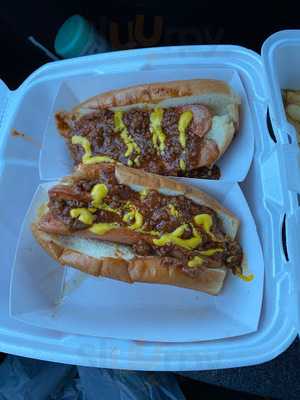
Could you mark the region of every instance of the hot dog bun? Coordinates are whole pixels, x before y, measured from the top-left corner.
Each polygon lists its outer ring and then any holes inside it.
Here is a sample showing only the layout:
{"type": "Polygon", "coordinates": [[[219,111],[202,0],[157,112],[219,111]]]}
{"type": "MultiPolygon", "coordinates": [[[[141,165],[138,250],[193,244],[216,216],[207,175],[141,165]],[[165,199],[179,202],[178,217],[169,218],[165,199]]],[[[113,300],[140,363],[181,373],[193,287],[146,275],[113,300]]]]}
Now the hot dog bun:
{"type": "Polygon", "coordinates": [[[162,257],[135,257],[129,246],[121,245],[110,242],[99,241],[70,236],[51,235],[40,230],[38,224],[32,224],[32,233],[38,242],[48,254],[62,265],[66,265],[71,266],[92,275],[115,279],[129,283],[140,282],[149,283],[166,284],[205,292],[212,295],[217,295],[222,288],[227,273],[226,268],[203,268],[200,274],[197,278],[193,278],[187,275],[178,267],[162,265],[162,257]]]}

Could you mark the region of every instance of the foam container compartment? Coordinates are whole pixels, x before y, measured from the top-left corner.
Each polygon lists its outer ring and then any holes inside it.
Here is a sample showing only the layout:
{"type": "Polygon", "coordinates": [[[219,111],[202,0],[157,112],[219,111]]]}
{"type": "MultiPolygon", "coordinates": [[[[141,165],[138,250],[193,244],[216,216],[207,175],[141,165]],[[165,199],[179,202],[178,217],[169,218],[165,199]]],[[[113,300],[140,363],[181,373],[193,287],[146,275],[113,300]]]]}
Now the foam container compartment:
{"type": "Polygon", "coordinates": [[[235,215],[242,221],[238,237],[244,252],[248,268],[255,277],[251,282],[245,282],[229,273],[221,294],[216,297],[190,290],[163,285],[153,285],[138,283],[132,285],[108,279],[89,276],[71,268],[63,268],[44,252],[32,236],[30,226],[36,218],[36,212],[43,203],[47,202],[47,193],[53,183],[39,185],[22,226],[11,283],[11,298],[10,302],[11,314],[19,320],[41,327],[46,327],[68,333],[123,339],[166,342],[181,342],[213,340],[237,336],[256,331],[259,320],[263,290],[264,267],[261,249],[255,225],[246,201],[238,184],[194,179],[193,184],[218,200],[226,207],[235,211],[235,215]]]}
{"type": "Polygon", "coordinates": [[[295,268],[299,262],[299,247],[296,242],[299,230],[298,181],[292,177],[298,172],[299,152],[292,127],[286,123],[278,91],[283,82],[280,77],[292,73],[295,79],[292,83],[299,86],[296,81],[300,59],[294,53],[295,63],[277,54],[292,46],[300,50],[300,31],[283,33],[264,46],[263,57],[247,49],[236,46],[187,46],[134,50],[102,54],[47,64],[35,72],[15,91],[10,91],[2,81],[0,87],[0,210],[1,264],[0,293],[0,351],[53,361],[80,365],[141,370],[198,370],[235,367],[256,364],[272,359],[287,348],[299,332],[299,271],[295,268]],[[174,70],[178,73],[190,70],[234,70],[241,80],[249,106],[255,144],[253,161],[246,177],[240,185],[254,218],[263,253],[265,269],[263,300],[258,328],[255,332],[230,338],[192,342],[177,342],[169,343],[106,338],[72,334],[31,325],[9,317],[9,285],[17,242],[23,220],[35,191],[40,183],[39,170],[39,157],[44,133],[48,124],[49,112],[52,108],[60,85],[70,79],[79,80],[108,74],[131,73],[135,71],[155,71],[157,76],[167,70],[174,70]],[[269,107],[275,138],[270,135],[267,125],[267,113],[269,107]],[[12,135],[13,128],[20,132],[12,135]],[[269,94],[277,91],[277,96],[269,94]]]}
{"type": "Polygon", "coordinates": [[[48,122],[44,132],[42,147],[40,154],[39,164],[40,180],[54,180],[69,174],[72,170],[73,166],[65,140],[58,134],[54,116],[57,111],[69,111],[81,102],[98,94],[115,89],[141,84],[163,81],[203,78],[208,79],[220,79],[226,81],[241,98],[241,121],[238,135],[224,155],[216,164],[221,168],[221,181],[234,182],[243,181],[249,169],[253,155],[254,147],[254,138],[248,100],[239,75],[234,69],[218,68],[193,68],[187,66],[180,69],[165,69],[158,71],[150,69],[134,71],[119,72],[105,74],[105,80],[102,74],[86,77],[79,81],[76,77],[67,79],[60,84],[48,117],[48,122]],[[245,155],[241,158],[241,153],[245,155]]]}

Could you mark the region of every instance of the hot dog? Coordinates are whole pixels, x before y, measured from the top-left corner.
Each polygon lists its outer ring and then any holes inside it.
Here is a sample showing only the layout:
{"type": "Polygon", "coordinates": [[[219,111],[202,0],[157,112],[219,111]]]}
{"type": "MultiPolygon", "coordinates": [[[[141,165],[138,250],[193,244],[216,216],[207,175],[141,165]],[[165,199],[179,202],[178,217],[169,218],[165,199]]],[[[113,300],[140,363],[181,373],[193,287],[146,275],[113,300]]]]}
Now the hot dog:
{"type": "Polygon", "coordinates": [[[161,176],[119,165],[105,164],[80,165],[71,176],[67,177],[48,191],[49,199],[43,213],[32,225],[32,232],[39,243],[48,253],[62,265],[69,265],[96,276],[102,276],[129,282],[142,282],[166,284],[198,290],[217,295],[222,287],[228,270],[240,274],[243,257],[242,249],[236,239],[239,223],[238,219],[229,211],[208,195],[194,188],[161,176]]]}
{"type": "Polygon", "coordinates": [[[80,163],[89,164],[100,162],[118,162],[131,167],[162,175],[212,177],[218,178],[215,164],[229,146],[239,125],[239,109],[240,99],[224,81],[196,79],[191,80],[141,85],[113,91],[96,96],[80,104],[69,112],[60,112],[56,114],[57,127],[62,136],[67,140],[71,155],[76,165],[80,163]]]}

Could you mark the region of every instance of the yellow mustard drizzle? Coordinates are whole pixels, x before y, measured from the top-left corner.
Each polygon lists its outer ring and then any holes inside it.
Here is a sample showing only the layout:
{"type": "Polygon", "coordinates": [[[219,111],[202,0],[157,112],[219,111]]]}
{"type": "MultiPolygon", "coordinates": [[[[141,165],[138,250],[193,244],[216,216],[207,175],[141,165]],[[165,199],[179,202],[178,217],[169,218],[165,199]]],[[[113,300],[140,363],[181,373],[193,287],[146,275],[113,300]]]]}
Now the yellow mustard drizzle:
{"type": "Polygon", "coordinates": [[[254,278],[254,274],[245,275],[240,273],[236,275],[241,279],[246,282],[251,282],[254,278]]]}
{"type": "MultiPolygon", "coordinates": [[[[88,225],[93,225],[88,229],[94,233],[100,235],[105,233],[112,229],[116,228],[120,226],[118,223],[97,223],[93,224],[95,217],[93,214],[98,209],[102,209],[120,214],[121,210],[112,208],[103,202],[104,199],[108,193],[108,190],[105,184],[101,183],[93,186],[91,191],[92,203],[93,208],[75,208],[70,210],[70,216],[73,218],[77,218],[82,222],[88,225]]],[[[127,202],[124,206],[125,210],[129,208],[130,211],[126,213],[123,217],[123,221],[129,223],[132,221],[135,221],[129,225],[129,228],[133,230],[138,230],[142,228],[143,222],[143,217],[142,215],[131,202],[127,202]]],[[[156,232],[152,231],[148,233],[156,235],[156,232]]]]}
{"type": "MultiPolygon", "coordinates": [[[[102,184],[98,184],[94,185],[91,191],[92,203],[93,207],[95,207],[93,210],[96,211],[96,209],[101,209],[107,211],[108,211],[119,214],[120,210],[112,208],[103,202],[104,199],[108,193],[108,189],[107,189],[106,185],[101,183],[102,184]]],[[[91,208],[89,209],[92,210],[91,208]]]]}
{"type": "Polygon", "coordinates": [[[123,218],[123,222],[126,222],[127,223],[133,220],[134,216],[134,210],[133,210],[131,211],[130,211],[125,214],[124,214],[123,218]]]}
{"type": "Polygon", "coordinates": [[[199,214],[194,217],[194,220],[197,225],[201,225],[207,234],[208,233],[211,237],[215,237],[214,236],[210,231],[213,224],[212,217],[208,214],[199,214]]]}
{"type": "MultiPolygon", "coordinates": [[[[199,256],[194,256],[188,263],[188,267],[194,268],[196,267],[200,267],[202,264],[204,260],[203,258],[199,256]]],[[[203,251],[200,252],[201,256],[211,256],[219,252],[221,252],[224,250],[221,248],[217,248],[213,249],[210,249],[203,251]]]]}
{"type": "Polygon", "coordinates": [[[130,211],[123,216],[123,221],[127,223],[129,223],[132,221],[134,221],[134,223],[130,225],[129,224],[129,228],[133,230],[137,230],[141,228],[143,224],[143,217],[141,213],[134,207],[132,207],[131,211],[130,211]]]}
{"type": "Polygon", "coordinates": [[[119,226],[118,224],[114,223],[99,223],[93,224],[95,217],[93,214],[98,209],[102,209],[113,212],[118,212],[118,210],[113,209],[107,205],[103,203],[103,199],[104,199],[108,192],[106,185],[102,184],[95,184],[91,190],[92,204],[93,207],[89,208],[75,208],[70,210],[70,216],[73,218],[77,218],[82,222],[88,225],[93,225],[88,229],[92,232],[100,235],[105,233],[110,230],[119,226]]]}
{"type": "Polygon", "coordinates": [[[141,213],[137,210],[136,210],[134,215],[135,223],[133,225],[129,226],[130,229],[135,230],[140,229],[142,227],[143,223],[143,217],[141,213]]]}
{"type": "Polygon", "coordinates": [[[79,220],[85,224],[90,225],[92,224],[95,218],[95,217],[88,209],[84,208],[75,208],[70,210],[70,216],[73,218],[77,218],[77,216],[79,220]]]}
{"type": "Polygon", "coordinates": [[[131,211],[135,207],[133,203],[129,201],[127,201],[123,206],[124,209],[129,209],[131,211]]]}
{"type": "Polygon", "coordinates": [[[192,268],[199,267],[201,266],[203,262],[203,258],[200,257],[200,256],[196,256],[194,257],[189,261],[188,262],[188,267],[192,268]]]}
{"type": "Polygon", "coordinates": [[[185,160],[181,159],[179,161],[179,165],[181,170],[184,171],[186,170],[186,165],[185,160]]]}
{"type": "Polygon", "coordinates": [[[92,156],[91,146],[90,143],[87,138],[81,136],[75,135],[74,135],[71,140],[72,145],[73,144],[77,144],[82,146],[85,152],[82,158],[83,165],[84,164],[90,164],[104,162],[114,162],[116,161],[107,156],[92,156]]]}
{"type": "Polygon", "coordinates": [[[168,204],[168,207],[171,215],[177,218],[179,217],[179,212],[175,207],[173,204],[168,204]]]}
{"type": "Polygon", "coordinates": [[[178,246],[182,247],[186,249],[191,250],[195,249],[202,241],[202,239],[200,235],[194,227],[193,228],[193,237],[192,237],[188,239],[183,239],[179,236],[182,236],[184,232],[188,227],[188,224],[183,224],[173,231],[174,232],[163,234],[159,239],[155,239],[154,238],[153,243],[158,246],[163,246],[167,244],[174,244],[178,246]]]}
{"type": "Polygon", "coordinates": [[[92,157],[88,157],[90,158],[83,159],[83,163],[86,164],[92,164],[105,162],[114,163],[115,161],[115,160],[109,157],[105,156],[94,156],[92,157]]]}
{"type": "Polygon", "coordinates": [[[160,233],[157,231],[152,230],[150,231],[146,231],[142,229],[137,229],[138,232],[146,234],[149,234],[153,236],[160,236],[160,233]]]}
{"type": "Polygon", "coordinates": [[[206,256],[211,256],[217,253],[222,252],[225,250],[222,248],[213,248],[215,249],[211,249],[205,250],[200,252],[201,255],[206,256]]]}
{"type": "Polygon", "coordinates": [[[140,166],[140,155],[139,155],[135,157],[134,161],[135,165],[140,166]]]}
{"type": "Polygon", "coordinates": [[[94,185],[91,191],[92,203],[93,207],[99,207],[103,200],[106,196],[108,194],[108,190],[106,186],[107,185],[100,183],[102,184],[98,184],[94,185]]]}
{"type": "Polygon", "coordinates": [[[142,200],[146,197],[147,197],[147,196],[149,192],[149,190],[147,189],[143,189],[143,190],[139,192],[139,194],[142,200]]]}
{"type": "Polygon", "coordinates": [[[101,208],[103,210],[111,212],[118,214],[120,214],[121,211],[118,209],[111,208],[111,207],[106,204],[102,204],[99,208],[101,208]]]}
{"type": "Polygon", "coordinates": [[[152,141],[154,146],[156,150],[162,153],[164,153],[166,136],[162,130],[161,124],[163,117],[164,110],[161,108],[156,108],[155,110],[151,112],[150,117],[150,131],[152,134],[152,141]]]}
{"type": "Polygon", "coordinates": [[[137,165],[139,165],[139,155],[141,152],[140,148],[129,134],[127,129],[123,121],[123,112],[119,110],[120,111],[115,111],[114,116],[114,123],[116,131],[120,133],[120,136],[127,147],[127,149],[125,153],[125,157],[129,158],[132,154],[134,151],[137,155],[138,154],[133,161],[130,158],[128,161],[128,166],[132,166],[134,162],[137,165]]]}
{"type": "Polygon", "coordinates": [[[104,234],[109,231],[120,226],[116,223],[94,223],[90,229],[89,227],[89,231],[90,231],[93,233],[100,235],[104,234]]]}
{"type": "MultiPolygon", "coordinates": [[[[135,230],[155,236],[161,236],[158,238],[153,240],[153,243],[158,246],[162,246],[171,243],[189,250],[195,249],[202,242],[202,238],[200,234],[194,226],[192,226],[193,236],[188,239],[182,239],[181,237],[188,227],[188,224],[184,224],[180,226],[172,232],[160,235],[159,231],[144,231],[142,228],[144,222],[142,214],[137,209],[135,205],[128,201],[122,208],[130,210],[124,214],[123,219],[124,222],[128,223],[129,229],[135,230]]],[[[93,225],[88,229],[92,232],[100,235],[120,226],[118,223],[97,223],[93,224],[95,217],[93,214],[98,209],[102,209],[113,212],[120,213],[121,210],[112,208],[103,202],[108,193],[108,190],[105,184],[101,183],[93,186],[91,191],[92,203],[92,208],[75,208],[70,210],[70,214],[72,218],[79,218],[79,220],[88,225],[93,225]]],[[[203,226],[206,232],[209,232],[212,225],[212,217],[208,214],[200,214],[194,217],[195,223],[203,226]]],[[[212,255],[223,250],[219,248],[211,249],[201,252],[200,254],[206,256],[212,255]]],[[[169,203],[168,207],[171,215],[178,217],[179,213],[175,206],[169,203]]],[[[149,190],[145,189],[140,192],[140,196],[146,196],[149,190]]]]}
{"type": "Polygon", "coordinates": [[[185,149],[186,145],[186,131],[193,117],[193,113],[190,111],[184,111],[180,116],[178,124],[179,136],[179,141],[183,149],[185,149]]]}
{"type": "MultiPolygon", "coordinates": [[[[199,256],[194,256],[188,263],[188,267],[192,268],[199,267],[201,266],[204,260],[203,258],[199,256]]],[[[211,249],[200,251],[201,256],[212,256],[217,253],[220,253],[224,250],[220,248],[214,248],[216,249],[211,249]]]]}

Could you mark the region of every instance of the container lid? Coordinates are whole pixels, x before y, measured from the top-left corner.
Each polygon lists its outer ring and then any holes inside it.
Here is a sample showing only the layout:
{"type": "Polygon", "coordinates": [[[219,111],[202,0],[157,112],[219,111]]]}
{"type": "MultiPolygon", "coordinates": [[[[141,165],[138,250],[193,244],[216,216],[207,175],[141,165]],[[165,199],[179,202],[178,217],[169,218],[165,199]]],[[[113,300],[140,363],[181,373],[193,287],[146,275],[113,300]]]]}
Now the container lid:
{"type": "Polygon", "coordinates": [[[299,235],[300,219],[299,197],[300,191],[300,152],[297,143],[297,135],[294,126],[287,120],[284,106],[282,98],[282,89],[291,89],[300,90],[300,30],[284,30],[275,33],[266,39],[262,47],[262,61],[264,66],[265,74],[266,89],[268,93],[270,116],[275,133],[279,137],[282,144],[280,148],[281,152],[283,171],[282,179],[283,189],[289,198],[290,206],[289,212],[286,216],[286,241],[292,275],[292,285],[293,285],[291,306],[295,317],[295,323],[298,334],[300,333],[300,273],[299,269],[300,257],[299,235]]]}
{"type": "Polygon", "coordinates": [[[55,39],[55,50],[57,54],[64,58],[70,58],[80,56],[85,48],[90,38],[92,27],[90,23],[84,18],[79,15],[73,15],[65,21],[63,25],[59,29],[55,39]]]}

